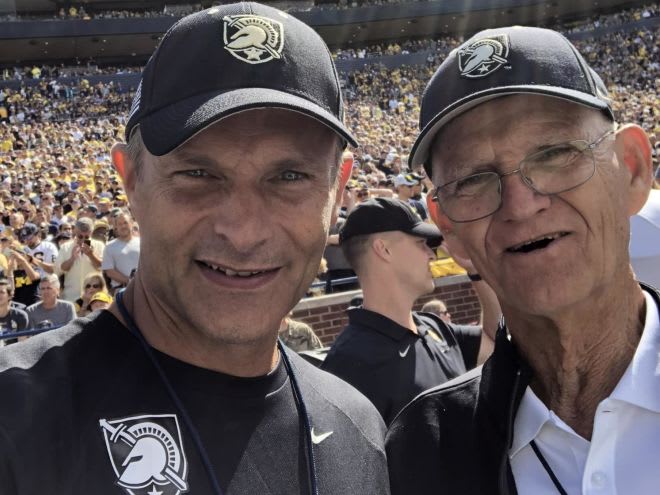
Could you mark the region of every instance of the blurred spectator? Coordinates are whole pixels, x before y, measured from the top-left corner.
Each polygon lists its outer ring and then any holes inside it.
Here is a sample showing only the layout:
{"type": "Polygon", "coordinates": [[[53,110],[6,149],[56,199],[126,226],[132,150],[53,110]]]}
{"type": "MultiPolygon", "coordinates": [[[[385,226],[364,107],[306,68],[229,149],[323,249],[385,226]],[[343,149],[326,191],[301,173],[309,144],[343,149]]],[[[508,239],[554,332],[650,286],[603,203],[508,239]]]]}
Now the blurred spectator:
{"type": "Polygon", "coordinates": [[[432,313],[439,317],[447,323],[451,323],[451,315],[448,310],[445,303],[441,300],[437,299],[432,299],[424,304],[421,309],[421,312],[432,313]]]}
{"type": "Polygon", "coordinates": [[[103,256],[104,246],[101,242],[91,238],[94,223],[88,218],[80,218],[76,223],[74,229],[74,238],[61,246],[56,262],[57,273],[64,275],[64,288],[62,292],[63,299],[73,302],[78,298],[82,291],[84,278],[91,272],[98,271],[101,267],[101,261],[103,256]]]}
{"type": "MultiPolygon", "coordinates": [[[[25,311],[11,306],[11,302],[13,295],[13,290],[9,280],[5,278],[0,278],[0,331],[4,336],[8,333],[13,333],[27,329],[29,325],[28,315],[25,311]]],[[[15,343],[17,339],[5,339],[0,341],[0,346],[15,343]]]]}
{"type": "Polygon", "coordinates": [[[105,220],[101,219],[102,220],[96,220],[94,223],[93,231],[92,235],[92,239],[95,239],[105,244],[108,240],[108,237],[110,233],[110,227],[109,223],[105,220]]]}
{"type": "Polygon", "coordinates": [[[76,317],[74,304],[64,300],[58,299],[60,291],[60,285],[59,278],[54,274],[50,274],[40,281],[39,288],[39,293],[41,301],[30,306],[25,310],[28,315],[31,328],[48,328],[61,326],[71,321],[76,317]]]}
{"type": "Polygon", "coordinates": [[[415,194],[415,188],[419,188],[419,181],[414,178],[411,174],[398,174],[394,180],[394,186],[398,198],[413,207],[422,220],[426,220],[428,216],[426,209],[421,203],[420,201],[413,198],[415,194]]]}
{"type": "Polygon", "coordinates": [[[93,312],[99,310],[104,310],[109,308],[113,301],[112,296],[106,292],[102,291],[96,293],[92,296],[88,305],[88,312],[93,312]]]}
{"type": "Polygon", "coordinates": [[[296,352],[311,350],[323,347],[323,345],[310,326],[300,321],[292,320],[291,313],[281,321],[279,332],[279,337],[285,345],[296,352]]]}
{"type": "Polygon", "coordinates": [[[75,305],[77,316],[81,317],[89,313],[88,308],[92,298],[96,293],[103,292],[107,292],[106,282],[101,272],[92,272],[85,277],[83,283],[83,289],[80,297],[75,300],[75,305]]]}
{"type": "Polygon", "coordinates": [[[30,223],[26,223],[20,231],[19,236],[20,241],[26,245],[25,253],[32,256],[32,262],[39,274],[40,278],[44,278],[46,274],[54,273],[54,264],[58,254],[58,248],[51,242],[43,240],[39,228],[34,224],[30,223]]]}
{"type": "Polygon", "coordinates": [[[10,237],[3,237],[1,237],[8,240],[2,243],[4,251],[3,252],[8,261],[8,272],[13,280],[14,292],[14,300],[26,306],[33,304],[37,299],[37,293],[40,276],[36,268],[33,264],[34,260],[31,255],[24,252],[26,247],[10,237]]]}
{"type": "Polygon", "coordinates": [[[73,235],[73,227],[67,223],[62,223],[58,231],[58,235],[54,239],[55,243],[59,250],[63,244],[71,239],[73,235]]]}
{"type": "Polygon", "coordinates": [[[120,287],[125,287],[129,280],[133,272],[137,270],[140,250],[140,238],[134,235],[133,230],[134,222],[131,215],[126,211],[122,211],[113,217],[115,228],[116,238],[107,244],[103,255],[102,266],[103,273],[111,280],[111,288],[115,290],[120,287]]]}

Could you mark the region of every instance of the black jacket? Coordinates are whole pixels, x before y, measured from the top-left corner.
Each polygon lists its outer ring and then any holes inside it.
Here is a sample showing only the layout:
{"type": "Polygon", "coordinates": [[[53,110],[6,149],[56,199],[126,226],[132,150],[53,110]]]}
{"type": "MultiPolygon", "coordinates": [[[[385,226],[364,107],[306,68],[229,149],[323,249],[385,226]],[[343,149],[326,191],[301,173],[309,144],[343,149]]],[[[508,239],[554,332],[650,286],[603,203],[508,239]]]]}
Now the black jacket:
{"type": "MultiPolygon", "coordinates": [[[[507,337],[505,327],[500,324],[493,354],[483,365],[449,382],[425,392],[404,408],[391,425],[386,440],[392,495],[475,495],[479,494],[516,495],[517,492],[508,456],[513,437],[513,425],[520,402],[532,376],[531,369],[521,358],[507,337]]],[[[660,292],[641,283],[641,286],[652,295],[656,303],[660,308],[660,292]]]]}

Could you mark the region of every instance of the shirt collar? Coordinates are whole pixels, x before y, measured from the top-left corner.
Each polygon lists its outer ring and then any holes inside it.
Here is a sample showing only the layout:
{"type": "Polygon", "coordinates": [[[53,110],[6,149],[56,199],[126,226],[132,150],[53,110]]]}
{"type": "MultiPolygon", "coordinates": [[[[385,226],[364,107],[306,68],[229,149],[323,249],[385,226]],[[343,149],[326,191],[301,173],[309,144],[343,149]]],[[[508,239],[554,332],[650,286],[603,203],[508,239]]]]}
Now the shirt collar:
{"type": "Polygon", "coordinates": [[[513,440],[509,452],[511,458],[515,456],[520,450],[531,442],[539,433],[546,422],[550,420],[550,412],[544,404],[528,386],[525,391],[515,418],[513,440]]]}
{"type": "Polygon", "coordinates": [[[610,397],[618,400],[623,401],[660,414],[660,318],[658,306],[651,294],[644,290],[646,306],[645,324],[641,338],[631,362],[610,397]]]}
{"type": "MultiPolygon", "coordinates": [[[[640,341],[633,357],[626,371],[610,396],[610,398],[626,402],[656,412],[660,412],[660,316],[658,306],[651,294],[644,290],[646,309],[645,325],[640,341]]],[[[546,423],[551,422],[556,426],[567,431],[573,431],[562,420],[551,412],[528,386],[524,394],[515,418],[513,439],[509,454],[511,459],[524,447],[537,437],[546,423]]]]}
{"type": "MultiPolygon", "coordinates": [[[[368,327],[396,341],[400,341],[406,338],[419,336],[407,328],[400,325],[382,314],[359,307],[360,308],[352,308],[347,311],[350,324],[368,327]]],[[[413,313],[413,319],[418,326],[419,322],[413,313]]]]}

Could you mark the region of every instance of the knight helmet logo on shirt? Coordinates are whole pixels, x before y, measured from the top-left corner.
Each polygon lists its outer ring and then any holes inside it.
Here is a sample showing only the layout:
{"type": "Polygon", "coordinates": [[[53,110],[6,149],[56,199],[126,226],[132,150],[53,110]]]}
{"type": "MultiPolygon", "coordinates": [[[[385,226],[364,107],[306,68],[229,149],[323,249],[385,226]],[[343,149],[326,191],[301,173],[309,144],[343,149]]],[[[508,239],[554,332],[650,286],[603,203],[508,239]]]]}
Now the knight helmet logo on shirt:
{"type": "Polygon", "coordinates": [[[467,78],[480,78],[485,77],[491,74],[508,62],[509,42],[507,35],[498,35],[496,36],[482,38],[471,43],[466,47],[459,49],[458,56],[458,63],[460,75],[467,78]]]}
{"type": "Polygon", "coordinates": [[[281,54],[284,42],[284,31],[281,23],[262,16],[252,15],[232,15],[223,17],[224,25],[224,41],[225,47],[236,59],[252,64],[258,64],[268,62],[275,59],[281,59],[281,54]]]}
{"type": "Polygon", "coordinates": [[[163,415],[144,415],[111,420],[101,419],[99,421],[112,467],[117,478],[117,482],[129,495],[179,495],[188,491],[188,466],[183,447],[181,434],[176,415],[172,414],[163,415]]]}

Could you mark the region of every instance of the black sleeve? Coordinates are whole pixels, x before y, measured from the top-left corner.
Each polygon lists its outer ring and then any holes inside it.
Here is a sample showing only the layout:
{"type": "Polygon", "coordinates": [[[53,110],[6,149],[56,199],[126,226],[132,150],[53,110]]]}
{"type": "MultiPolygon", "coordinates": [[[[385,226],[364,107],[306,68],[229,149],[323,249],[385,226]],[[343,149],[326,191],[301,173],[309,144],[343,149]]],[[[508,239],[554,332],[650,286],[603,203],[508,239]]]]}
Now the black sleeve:
{"type": "Polygon", "coordinates": [[[438,495],[443,485],[443,475],[439,465],[440,451],[440,430],[436,414],[431,410],[423,406],[423,400],[417,400],[410,404],[398,415],[390,426],[386,438],[386,451],[389,469],[391,495],[438,495]]]}
{"type": "Polygon", "coordinates": [[[476,367],[481,341],[481,337],[482,331],[481,326],[465,325],[451,325],[452,331],[453,331],[462,353],[466,371],[476,367]]]}
{"type": "MultiPolygon", "coordinates": [[[[391,421],[394,413],[399,411],[392,411],[391,395],[388,391],[388,386],[391,382],[388,378],[383,376],[383,373],[377,371],[378,368],[355,355],[339,355],[336,353],[327,356],[322,365],[321,369],[334,375],[351,385],[370,400],[379,412],[387,424],[391,421]]],[[[383,367],[379,369],[382,371],[383,367]]]]}

